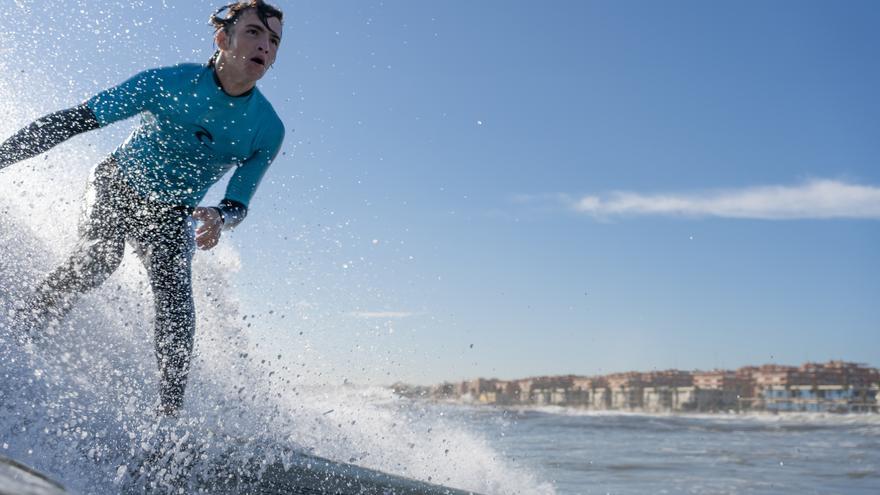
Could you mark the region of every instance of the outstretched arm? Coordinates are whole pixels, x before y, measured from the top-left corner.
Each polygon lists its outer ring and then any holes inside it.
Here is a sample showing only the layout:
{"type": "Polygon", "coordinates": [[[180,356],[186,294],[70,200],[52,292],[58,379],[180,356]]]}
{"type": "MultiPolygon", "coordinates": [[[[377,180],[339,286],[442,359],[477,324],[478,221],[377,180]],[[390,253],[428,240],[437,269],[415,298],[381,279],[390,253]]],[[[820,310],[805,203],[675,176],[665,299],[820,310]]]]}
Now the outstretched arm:
{"type": "Polygon", "coordinates": [[[3,143],[0,147],[0,169],[19,161],[39,155],[75,135],[100,127],[99,123],[91,109],[84,104],[72,108],[55,112],[39,119],[19,131],[3,143]]]}

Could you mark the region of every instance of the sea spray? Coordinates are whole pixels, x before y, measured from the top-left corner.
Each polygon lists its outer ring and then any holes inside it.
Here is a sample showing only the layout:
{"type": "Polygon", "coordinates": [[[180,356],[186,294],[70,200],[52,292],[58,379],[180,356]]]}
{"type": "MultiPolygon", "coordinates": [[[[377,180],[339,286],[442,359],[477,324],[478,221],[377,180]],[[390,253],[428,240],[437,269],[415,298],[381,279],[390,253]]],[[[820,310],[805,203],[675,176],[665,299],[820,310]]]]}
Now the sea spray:
{"type": "MultiPolygon", "coordinates": [[[[489,447],[486,439],[428,405],[397,398],[388,389],[333,382],[310,370],[338,366],[313,351],[304,350],[292,356],[281,356],[271,341],[256,339],[230,280],[240,267],[239,254],[227,241],[211,251],[197,253],[193,269],[197,317],[196,347],[183,413],[174,420],[158,420],[152,413],[157,401],[157,368],[153,352],[152,297],[143,265],[128,251],[121,267],[101,287],[81,297],[68,316],[22,347],[10,338],[9,311],[64,257],[76,241],[76,223],[89,167],[111,150],[131,123],[77,137],[42,156],[12,166],[0,173],[0,252],[2,312],[0,316],[2,379],[0,390],[0,453],[32,465],[60,479],[75,493],[109,493],[127,489],[149,491],[178,486],[182,480],[211,476],[219,462],[243,475],[258,476],[266,461],[289,462],[291,449],[409,477],[487,493],[552,493],[552,488],[519,469],[489,447]]],[[[55,98],[58,88],[37,72],[0,81],[0,101],[7,118],[0,126],[5,137],[46,111],[77,103],[72,97],[55,98]]],[[[297,332],[296,323],[289,323],[288,331],[297,332]]]]}

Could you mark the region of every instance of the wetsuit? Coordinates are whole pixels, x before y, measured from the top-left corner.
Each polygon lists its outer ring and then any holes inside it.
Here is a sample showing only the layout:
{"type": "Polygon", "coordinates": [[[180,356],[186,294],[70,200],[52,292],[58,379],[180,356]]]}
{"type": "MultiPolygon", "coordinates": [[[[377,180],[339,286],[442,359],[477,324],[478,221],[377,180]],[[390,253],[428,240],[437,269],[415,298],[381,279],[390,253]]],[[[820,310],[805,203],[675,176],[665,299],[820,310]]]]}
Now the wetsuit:
{"type": "Polygon", "coordinates": [[[237,97],[225,94],[211,65],[185,64],[145,71],[120,85],[93,96],[82,105],[45,116],[17,133],[0,146],[0,167],[32,157],[77,134],[141,113],[141,122],[121,146],[92,170],[79,227],[80,240],[71,256],[42,282],[15,318],[24,332],[36,333],[53,320],[63,318],[79,295],[102,284],[121,263],[126,240],[132,244],[148,270],[155,301],[155,351],[160,372],[160,412],[173,415],[182,405],[195,334],[195,316],[191,284],[191,260],[195,249],[191,214],[211,186],[235,166],[224,200],[216,207],[226,229],[243,221],[250,201],[262,177],[279,150],[284,136],[283,124],[257,88],[237,97]]]}

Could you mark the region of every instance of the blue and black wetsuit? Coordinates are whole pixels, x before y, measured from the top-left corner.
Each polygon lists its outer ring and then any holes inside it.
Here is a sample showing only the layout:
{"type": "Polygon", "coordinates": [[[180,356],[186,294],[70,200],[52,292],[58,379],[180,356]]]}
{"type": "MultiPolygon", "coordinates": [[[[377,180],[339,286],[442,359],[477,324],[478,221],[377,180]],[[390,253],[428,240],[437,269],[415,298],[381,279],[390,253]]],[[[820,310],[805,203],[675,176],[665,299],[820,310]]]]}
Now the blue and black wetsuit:
{"type": "Polygon", "coordinates": [[[79,295],[102,284],[121,263],[126,241],[132,243],[148,270],[155,301],[155,350],[161,377],[160,388],[161,412],[173,415],[182,405],[195,334],[195,316],[191,284],[191,262],[195,247],[190,215],[212,185],[234,167],[223,201],[217,206],[226,229],[242,221],[258,184],[279,150],[285,133],[280,119],[257,88],[236,97],[225,94],[211,65],[184,64],[145,71],[118,86],[95,95],[82,105],[45,116],[17,133],[0,146],[0,167],[32,157],[77,134],[140,114],[141,122],[121,146],[92,170],[80,225],[80,240],[73,254],[41,284],[16,319],[25,332],[37,332],[54,319],[63,318],[79,295]]]}

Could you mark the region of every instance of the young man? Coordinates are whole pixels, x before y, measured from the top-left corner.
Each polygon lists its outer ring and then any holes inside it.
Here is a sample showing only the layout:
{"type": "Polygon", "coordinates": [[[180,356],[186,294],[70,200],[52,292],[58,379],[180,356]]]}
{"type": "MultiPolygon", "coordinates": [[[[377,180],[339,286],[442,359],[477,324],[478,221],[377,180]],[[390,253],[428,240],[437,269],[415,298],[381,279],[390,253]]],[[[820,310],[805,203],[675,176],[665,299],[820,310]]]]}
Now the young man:
{"type": "Polygon", "coordinates": [[[249,0],[226,5],[211,17],[218,49],[207,64],[186,64],[144,71],[118,86],[95,95],[79,106],[47,115],[15,134],[0,146],[0,168],[43,152],[73,136],[141,113],[141,122],[123,144],[91,171],[80,228],[80,240],[72,256],[46,278],[14,318],[15,329],[28,339],[65,315],[78,295],[103,283],[120,264],[126,240],[132,243],[147,268],[155,301],[155,352],[160,373],[159,414],[174,415],[182,405],[193,345],[195,320],[191,281],[191,262],[195,245],[206,250],[216,246],[222,230],[232,228],[244,219],[251,199],[261,179],[280,149],[285,131],[281,121],[255,85],[275,60],[282,33],[282,12],[260,0],[249,0]],[[208,189],[235,166],[225,197],[217,207],[198,207],[208,189]],[[191,219],[202,221],[202,226],[194,233],[191,219]]]}

